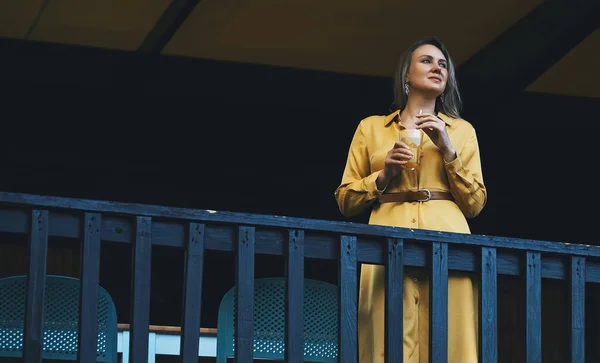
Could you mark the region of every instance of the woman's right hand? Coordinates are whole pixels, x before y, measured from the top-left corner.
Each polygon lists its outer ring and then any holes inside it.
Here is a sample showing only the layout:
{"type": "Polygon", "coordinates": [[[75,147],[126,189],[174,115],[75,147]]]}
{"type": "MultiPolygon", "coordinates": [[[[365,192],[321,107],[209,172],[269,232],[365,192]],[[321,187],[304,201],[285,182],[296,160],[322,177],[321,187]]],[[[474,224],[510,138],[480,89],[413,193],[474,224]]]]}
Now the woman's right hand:
{"type": "Polygon", "coordinates": [[[396,141],[393,147],[388,151],[385,159],[384,168],[378,177],[376,182],[379,190],[383,190],[391,180],[403,171],[406,164],[412,158],[413,154],[407,145],[401,141],[396,141]]]}

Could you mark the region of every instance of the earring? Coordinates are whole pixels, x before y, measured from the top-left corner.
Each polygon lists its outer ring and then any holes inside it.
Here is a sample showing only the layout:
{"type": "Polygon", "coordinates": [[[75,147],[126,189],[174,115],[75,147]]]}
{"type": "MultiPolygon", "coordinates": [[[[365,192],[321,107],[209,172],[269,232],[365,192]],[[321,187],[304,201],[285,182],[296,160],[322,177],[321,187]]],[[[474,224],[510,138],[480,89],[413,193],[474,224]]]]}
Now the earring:
{"type": "Polygon", "coordinates": [[[440,99],[440,101],[443,105],[444,101],[444,94],[442,93],[439,97],[440,99]]]}
{"type": "Polygon", "coordinates": [[[410,94],[409,93],[409,85],[410,84],[406,83],[404,85],[404,90],[406,95],[410,94]]]}

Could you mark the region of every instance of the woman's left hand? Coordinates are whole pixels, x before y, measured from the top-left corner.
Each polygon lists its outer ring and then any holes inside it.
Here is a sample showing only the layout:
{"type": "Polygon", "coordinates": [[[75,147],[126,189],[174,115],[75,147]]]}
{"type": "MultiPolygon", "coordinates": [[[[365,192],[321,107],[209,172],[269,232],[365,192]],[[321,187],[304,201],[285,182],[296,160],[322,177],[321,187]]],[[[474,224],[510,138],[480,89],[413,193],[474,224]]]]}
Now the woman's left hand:
{"type": "Polygon", "coordinates": [[[441,151],[446,161],[452,161],[456,156],[455,150],[451,144],[448,136],[445,122],[443,120],[432,114],[425,114],[416,115],[416,119],[415,123],[416,127],[423,130],[429,137],[432,141],[441,151]]]}

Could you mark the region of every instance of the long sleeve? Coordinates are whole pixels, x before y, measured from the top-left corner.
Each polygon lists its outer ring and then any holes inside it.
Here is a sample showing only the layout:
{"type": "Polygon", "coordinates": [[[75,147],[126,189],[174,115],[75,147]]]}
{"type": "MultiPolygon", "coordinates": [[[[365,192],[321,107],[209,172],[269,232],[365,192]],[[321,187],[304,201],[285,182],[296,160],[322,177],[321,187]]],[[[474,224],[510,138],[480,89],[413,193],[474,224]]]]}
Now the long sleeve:
{"type": "Polygon", "coordinates": [[[482,171],[479,148],[475,130],[471,127],[471,131],[465,143],[457,153],[457,158],[451,162],[445,164],[446,172],[448,179],[450,188],[457,204],[467,219],[475,217],[481,212],[487,201],[487,192],[483,180],[482,171]]]}
{"type": "Polygon", "coordinates": [[[381,192],[377,190],[376,180],[381,170],[372,172],[370,167],[369,158],[369,152],[363,131],[364,121],[359,124],[351,143],[341,183],[336,190],[334,194],[339,208],[342,214],[347,217],[357,215],[364,211],[375,199],[381,192]]]}

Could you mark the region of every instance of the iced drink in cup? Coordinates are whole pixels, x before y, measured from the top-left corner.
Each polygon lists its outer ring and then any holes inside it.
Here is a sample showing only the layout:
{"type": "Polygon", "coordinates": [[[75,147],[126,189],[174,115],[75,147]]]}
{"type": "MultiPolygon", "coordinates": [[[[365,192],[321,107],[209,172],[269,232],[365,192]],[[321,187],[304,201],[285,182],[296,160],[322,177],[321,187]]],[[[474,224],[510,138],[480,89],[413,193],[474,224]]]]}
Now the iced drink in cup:
{"type": "Polygon", "coordinates": [[[405,128],[400,130],[400,140],[408,146],[413,155],[406,165],[407,170],[416,170],[419,166],[421,149],[422,131],[419,129],[407,129],[405,128]]]}

